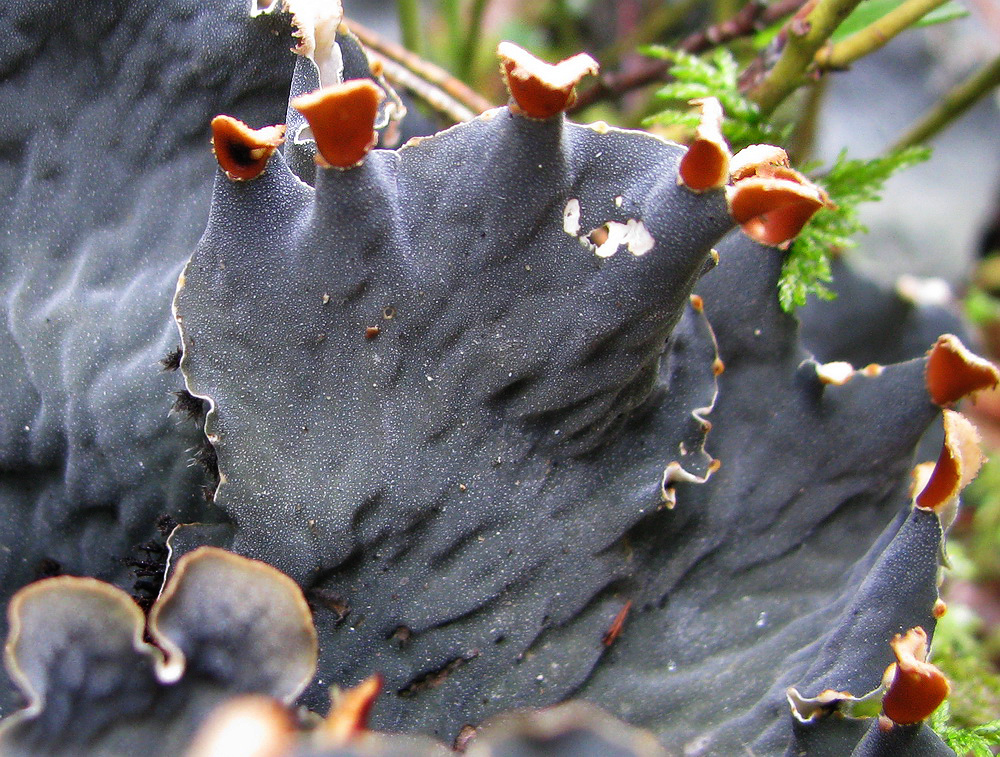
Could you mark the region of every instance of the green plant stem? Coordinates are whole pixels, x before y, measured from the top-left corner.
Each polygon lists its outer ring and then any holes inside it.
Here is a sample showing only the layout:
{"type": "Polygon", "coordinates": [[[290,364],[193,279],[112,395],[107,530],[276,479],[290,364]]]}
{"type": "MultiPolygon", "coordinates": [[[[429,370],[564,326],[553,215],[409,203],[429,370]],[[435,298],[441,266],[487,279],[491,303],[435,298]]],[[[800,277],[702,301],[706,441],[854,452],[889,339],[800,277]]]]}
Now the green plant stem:
{"type": "Polygon", "coordinates": [[[1000,55],[945,94],[933,109],[896,141],[891,150],[898,150],[927,142],[960,116],[973,105],[1000,85],[1000,55]]]}
{"type": "Polygon", "coordinates": [[[470,16],[469,25],[460,49],[456,72],[457,76],[465,81],[469,81],[475,62],[482,33],[483,16],[489,0],[472,0],[469,12],[470,16]]]}
{"type": "Polygon", "coordinates": [[[419,0],[396,0],[398,18],[403,46],[419,55],[422,54],[422,46],[423,36],[421,32],[420,5],[419,0]]]}
{"type": "Polygon", "coordinates": [[[447,65],[457,72],[463,47],[460,0],[439,0],[438,4],[440,16],[444,19],[446,35],[447,55],[447,65]]]}
{"type": "Polygon", "coordinates": [[[801,115],[796,122],[788,143],[787,149],[794,165],[800,165],[811,159],[819,124],[819,118],[822,104],[827,87],[827,79],[823,78],[813,83],[804,93],[804,100],[800,111],[801,115]]]}
{"type": "Polygon", "coordinates": [[[851,36],[833,45],[821,49],[816,56],[816,64],[823,69],[844,69],[857,60],[881,48],[891,39],[917,22],[934,9],[944,4],[947,0],[906,0],[899,6],[851,36]]]}
{"type": "Polygon", "coordinates": [[[769,116],[786,97],[803,83],[816,55],[844,19],[854,10],[861,0],[818,0],[804,20],[793,18],[789,23],[787,41],[778,61],[763,80],[748,93],[748,98],[757,103],[764,116],[769,116]]]}

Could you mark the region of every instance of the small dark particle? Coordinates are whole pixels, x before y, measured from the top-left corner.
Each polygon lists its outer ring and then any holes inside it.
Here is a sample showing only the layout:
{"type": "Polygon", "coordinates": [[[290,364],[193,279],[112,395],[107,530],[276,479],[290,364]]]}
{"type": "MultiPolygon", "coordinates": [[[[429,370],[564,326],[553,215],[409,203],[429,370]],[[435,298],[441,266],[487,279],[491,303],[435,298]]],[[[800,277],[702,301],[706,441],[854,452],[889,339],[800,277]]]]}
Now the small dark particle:
{"type": "MultiPolygon", "coordinates": [[[[169,550],[163,541],[151,540],[133,547],[133,555],[119,559],[120,564],[130,568],[134,576],[132,599],[148,614],[163,584],[169,550]],[[144,557],[134,553],[145,553],[144,557]]],[[[173,527],[177,523],[169,516],[165,515],[158,518],[157,525],[165,539],[169,531],[161,528],[161,523],[173,527]]]]}
{"type": "Polygon", "coordinates": [[[626,618],[632,605],[632,600],[628,600],[615,617],[607,632],[605,634],[602,641],[605,647],[610,647],[621,634],[626,618]]]}
{"type": "Polygon", "coordinates": [[[62,568],[60,563],[50,558],[42,558],[36,565],[34,571],[34,576],[36,580],[46,578],[55,577],[62,574],[62,568]]]}
{"type": "Polygon", "coordinates": [[[182,415],[192,420],[197,421],[203,418],[207,412],[207,402],[199,397],[196,397],[186,390],[181,390],[171,393],[175,396],[175,400],[171,412],[178,415],[182,415]]]}
{"type": "Polygon", "coordinates": [[[169,535],[178,524],[176,520],[169,514],[164,514],[159,516],[156,522],[156,527],[165,539],[169,535]]]}
{"type": "Polygon", "coordinates": [[[404,698],[412,697],[421,691],[437,688],[454,672],[480,655],[478,650],[472,650],[466,654],[452,659],[439,668],[424,673],[414,678],[405,686],[397,691],[397,695],[404,698]]]}
{"type": "Polygon", "coordinates": [[[400,625],[390,634],[389,639],[396,642],[400,648],[407,646],[412,637],[412,631],[408,626],[400,625]]]}
{"type": "Polygon", "coordinates": [[[194,451],[193,458],[196,463],[200,464],[213,479],[218,479],[219,475],[218,460],[215,448],[206,439],[203,444],[194,451]]]}
{"type": "Polygon", "coordinates": [[[378,336],[380,332],[380,328],[377,326],[371,326],[366,328],[365,333],[365,338],[369,340],[373,339],[378,336]]]}
{"type": "Polygon", "coordinates": [[[396,313],[395,307],[391,306],[386,306],[383,311],[383,318],[386,320],[391,320],[395,317],[396,313]]]}
{"type": "Polygon", "coordinates": [[[179,345],[166,354],[160,361],[161,368],[165,371],[175,371],[179,369],[182,355],[183,353],[181,348],[179,345]]]}
{"type": "Polygon", "coordinates": [[[335,623],[339,625],[347,618],[351,611],[350,606],[344,598],[334,592],[319,588],[314,588],[307,591],[307,596],[310,602],[334,613],[335,617],[335,623]]]}
{"type": "Polygon", "coordinates": [[[128,558],[121,558],[120,561],[123,565],[132,569],[136,576],[149,578],[158,576],[162,578],[164,565],[164,562],[160,561],[144,560],[130,557],[128,558]]]}
{"type": "Polygon", "coordinates": [[[162,556],[167,554],[168,550],[166,544],[158,541],[150,540],[139,545],[135,548],[138,550],[144,551],[151,555],[162,556]]]}

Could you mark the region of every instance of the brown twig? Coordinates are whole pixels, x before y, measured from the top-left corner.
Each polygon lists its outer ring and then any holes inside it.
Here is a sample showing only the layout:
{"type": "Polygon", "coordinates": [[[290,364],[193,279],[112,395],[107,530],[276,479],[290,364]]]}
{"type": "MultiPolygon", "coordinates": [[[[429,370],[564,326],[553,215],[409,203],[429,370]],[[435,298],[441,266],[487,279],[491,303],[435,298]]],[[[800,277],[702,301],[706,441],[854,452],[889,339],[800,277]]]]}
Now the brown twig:
{"type": "MultiPolygon", "coordinates": [[[[751,0],[730,20],[709,27],[685,38],[676,47],[685,52],[697,54],[735,39],[751,35],[799,9],[806,0],[779,0],[766,6],[760,0],[751,0]]],[[[659,60],[644,60],[642,64],[627,73],[617,74],[612,72],[601,76],[596,85],[581,93],[572,109],[574,112],[600,101],[617,97],[646,85],[666,79],[671,63],[659,60]]]]}
{"type": "Polygon", "coordinates": [[[456,121],[466,120],[495,106],[490,102],[445,70],[382,36],[354,20],[345,19],[344,23],[383,66],[385,75],[391,82],[409,90],[436,110],[456,121]]]}

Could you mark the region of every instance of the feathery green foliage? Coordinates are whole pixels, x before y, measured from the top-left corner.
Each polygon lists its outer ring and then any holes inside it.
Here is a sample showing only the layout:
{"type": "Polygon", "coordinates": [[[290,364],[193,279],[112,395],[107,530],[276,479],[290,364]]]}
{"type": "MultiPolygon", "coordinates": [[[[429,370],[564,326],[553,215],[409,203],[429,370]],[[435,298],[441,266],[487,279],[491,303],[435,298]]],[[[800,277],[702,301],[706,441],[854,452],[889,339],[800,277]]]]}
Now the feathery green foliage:
{"type": "MultiPolygon", "coordinates": [[[[859,219],[858,207],[861,203],[879,200],[886,180],[898,170],[927,159],[931,152],[926,148],[914,147],[869,160],[849,160],[843,152],[818,181],[828,193],[835,206],[818,212],[794,242],[785,263],[779,286],[779,299],[786,312],[804,304],[811,293],[827,299],[834,296],[824,284],[831,280],[830,254],[854,247],[853,235],[866,230],[859,219]]],[[[645,54],[672,62],[670,73],[673,81],[658,91],[658,97],[685,105],[682,109],[673,106],[646,119],[645,124],[697,127],[699,115],[685,106],[691,99],[717,97],[724,109],[722,131],[734,151],[759,143],[786,144],[792,125],[780,125],[762,115],[757,105],[744,96],[739,87],[739,64],[727,49],[720,48],[703,57],[658,46],[644,47],[645,54]]]]}
{"type": "Polygon", "coordinates": [[[669,61],[673,64],[669,72],[673,81],[657,91],[657,97],[681,105],[679,110],[676,105],[646,119],[643,124],[677,125],[692,128],[698,125],[698,115],[686,106],[690,100],[707,97],[717,97],[724,110],[722,132],[735,151],[753,144],[765,143],[780,144],[786,141],[790,127],[779,128],[762,116],[756,104],[744,97],[739,87],[739,64],[727,49],[719,48],[702,58],[682,51],[658,46],[649,46],[642,49],[644,54],[669,61]]]}
{"type": "Polygon", "coordinates": [[[878,201],[887,180],[901,169],[927,160],[931,153],[930,148],[915,147],[868,160],[847,159],[845,150],[841,152],[829,170],[813,179],[827,191],[834,206],[817,212],[794,241],[779,284],[779,297],[783,308],[787,311],[804,304],[810,293],[823,297],[833,296],[823,284],[830,281],[829,255],[855,247],[854,235],[868,230],[860,221],[858,206],[866,202],[878,201]]]}
{"type": "Polygon", "coordinates": [[[995,720],[982,725],[969,728],[957,727],[949,724],[950,716],[949,704],[946,700],[929,720],[929,725],[945,742],[952,749],[961,757],[971,754],[975,757],[994,757],[993,747],[1000,746],[1000,720],[995,720]]]}

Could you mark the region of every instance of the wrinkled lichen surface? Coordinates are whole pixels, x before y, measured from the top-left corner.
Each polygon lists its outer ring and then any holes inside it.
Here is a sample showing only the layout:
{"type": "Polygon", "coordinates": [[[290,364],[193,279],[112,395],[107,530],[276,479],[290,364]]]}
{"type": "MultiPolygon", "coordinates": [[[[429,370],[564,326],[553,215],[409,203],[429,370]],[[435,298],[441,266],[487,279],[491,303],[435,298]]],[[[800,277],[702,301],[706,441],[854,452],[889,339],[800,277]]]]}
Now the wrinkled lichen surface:
{"type": "MultiPolygon", "coordinates": [[[[940,415],[925,386],[926,358],[855,373],[820,365],[799,345],[796,322],[777,307],[776,284],[783,253],[733,230],[722,188],[697,193],[676,180],[684,149],[638,133],[531,117],[505,107],[396,151],[376,150],[349,169],[312,168],[309,140],[274,153],[259,176],[238,182],[212,167],[206,125],[222,111],[258,127],[282,121],[293,61],[287,16],[247,18],[243,6],[127,4],[65,9],[66,28],[47,28],[38,10],[18,9],[4,19],[14,43],[2,54],[3,182],[14,199],[4,213],[5,375],[2,584],[7,595],[36,576],[39,566],[128,583],[120,563],[166,513],[186,524],[171,535],[172,561],[208,542],[279,567],[304,589],[319,636],[319,672],[301,701],[323,711],[330,684],[353,685],[378,671],[386,684],[370,715],[375,728],[428,733],[447,741],[499,711],[581,697],[657,734],[666,748],[687,754],[805,751],[814,754],[878,753],[884,740],[873,719],[793,718],[785,689],[811,700],[828,689],[859,697],[879,688],[893,636],[918,626],[932,632],[943,534],[939,513],[911,507],[910,475],[916,443],[940,415]],[[179,376],[158,372],[157,362],[180,334],[183,384],[210,407],[201,438],[166,414],[179,376]],[[218,462],[218,487],[204,504],[189,448],[208,441],[218,462]]],[[[889,731],[892,742],[941,746],[925,726],[889,731]]],[[[50,744],[61,728],[88,719],[68,703],[66,720],[36,721],[50,744]]],[[[149,671],[140,687],[162,697],[164,679],[149,671]]],[[[312,81],[300,58],[293,94],[312,81]]]]}

